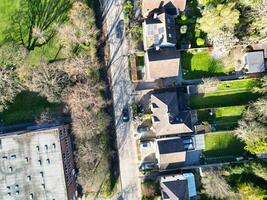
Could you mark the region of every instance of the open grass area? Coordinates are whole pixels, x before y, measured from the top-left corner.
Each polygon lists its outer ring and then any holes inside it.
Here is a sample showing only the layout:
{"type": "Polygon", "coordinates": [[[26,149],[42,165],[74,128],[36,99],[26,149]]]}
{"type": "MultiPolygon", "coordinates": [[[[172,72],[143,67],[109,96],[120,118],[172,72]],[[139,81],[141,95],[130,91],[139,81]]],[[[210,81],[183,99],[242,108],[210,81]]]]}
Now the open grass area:
{"type": "Polygon", "coordinates": [[[232,156],[242,156],[245,152],[244,148],[244,144],[241,142],[234,136],[232,132],[215,132],[213,133],[205,134],[205,148],[204,155],[207,157],[213,157],[232,156]]]}
{"type": "Polygon", "coordinates": [[[231,130],[235,128],[237,126],[238,120],[240,120],[242,116],[242,114],[246,107],[245,105],[240,105],[242,106],[235,106],[223,107],[215,108],[215,113],[212,115],[210,115],[210,109],[203,109],[197,110],[198,116],[198,120],[201,122],[207,122],[211,124],[214,124],[217,130],[231,130]]]}
{"type": "Polygon", "coordinates": [[[8,25],[9,27],[10,21],[10,17],[11,17],[13,12],[19,7],[20,0],[1,0],[0,3],[0,44],[2,43],[5,37],[4,32],[6,29],[8,25]]]}
{"type": "Polygon", "coordinates": [[[208,51],[203,51],[201,52],[181,52],[181,61],[183,76],[184,79],[193,79],[210,77],[214,76],[218,76],[227,75],[227,74],[223,65],[219,60],[217,60],[211,56],[210,55],[208,51]]]}
{"type": "Polygon", "coordinates": [[[250,102],[250,101],[254,101],[261,96],[260,94],[253,91],[253,87],[260,83],[258,79],[243,79],[245,80],[228,81],[224,81],[219,84],[217,92],[207,93],[203,95],[199,95],[191,96],[189,100],[190,107],[193,109],[223,107],[240,105],[244,105],[250,102]]]}
{"type": "Polygon", "coordinates": [[[46,99],[37,95],[36,93],[26,91],[19,94],[18,94],[13,103],[11,103],[8,107],[8,109],[1,113],[0,114],[0,120],[1,118],[3,124],[7,125],[19,123],[33,122],[34,120],[40,116],[40,114],[48,110],[49,109],[55,114],[58,112],[62,112],[61,109],[61,105],[57,104],[53,104],[49,103],[46,99]]]}

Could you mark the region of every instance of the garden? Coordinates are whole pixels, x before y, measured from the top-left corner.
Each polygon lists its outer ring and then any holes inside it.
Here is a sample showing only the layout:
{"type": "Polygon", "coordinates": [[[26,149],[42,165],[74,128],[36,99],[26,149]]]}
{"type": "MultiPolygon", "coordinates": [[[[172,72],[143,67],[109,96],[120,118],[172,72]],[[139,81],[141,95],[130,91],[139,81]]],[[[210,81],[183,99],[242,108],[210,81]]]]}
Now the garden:
{"type": "Polygon", "coordinates": [[[193,50],[195,51],[187,51],[181,52],[181,62],[182,68],[183,78],[187,80],[194,79],[211,77],[218,76],[224,76],[229,74],[234,71],[234,68],[225,66],[221,60],[216,59],[211,56],[208,50],[203,50],[199,51],[193,50]]]}
{"type": "Polygon", "coordinates": [[[196,0],[189,0],[191,1],[187,1],[187,8],[185,12],[176,19],[176,24],[177,30],[178,42],[177,44],[178,48],[183,49],[202,47],[206,46],[206,34],[198,28],[197,19],[202,16],[201,15],[200,11],[197,7],[198,3],[196,0]]]}
{"type": "Polygon", "coordinates": [[[242,105],[238,106],[234,106],[222,107],[211,109],[203,109],[197,110],[198,118],[199,121],[203,123],[208,123],[213,125],[216,130],[233,130],[237,125],[242,116],[242,114],[246,107],[245,105],[242,105]]]}
{"type": "Polygon", "coordinates": [[[189,104],[192,109],[212,108],[221,107],[244,105],[248,104],[250,101],[254,101],[262,95],[258,93],[252,89],[257,86],[259,84],[259,80],[257,79],[244,79],[242,80],[228,81],[224,81],[220,83],[219,83],[217,91],[210,93],[206,93],[203,95],[198,95],[190,96],[189,100],[189,104]]]}
{"type": "Polygon", "coordinates": [[[224,157],[228,156],[233,157],[242,156],[245,152],[244,148],[244,144],[234,136],[232,132],[212,132],[214,133],[205,134],[205,147],[204,156],[207,157],[211,158],[216,157],[224,157]]]}

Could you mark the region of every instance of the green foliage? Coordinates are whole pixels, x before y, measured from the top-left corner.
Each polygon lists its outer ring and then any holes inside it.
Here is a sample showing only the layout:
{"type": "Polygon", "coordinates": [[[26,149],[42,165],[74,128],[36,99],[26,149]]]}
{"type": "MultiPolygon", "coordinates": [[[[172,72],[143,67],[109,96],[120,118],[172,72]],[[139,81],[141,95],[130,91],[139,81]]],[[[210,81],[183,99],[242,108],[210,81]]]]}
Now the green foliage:
{"type": "Polygon", "coordinates": [[[205,43],[204,39],[200,38],[197,38],[196,42],[198,46],[203,46],[205,43]]]}
{"type": "Polygon", "coordinates": [[[181,17],[182,22],[183,21],[186,21],[187,19],[187,17],[184,13],[181,17]]]}
{"type": "Polygon", "coordinates": [[[181,34],[185,34],[187,31],[187,25],[182,25],[180,28],[180,32],[181,34]]]}
{"type": "Polygon", "coordinates": [[[233,30],[239,22],[239,17],[240,13],[235,7],[235,3],[226,3],[224,4],[220,4],[215,7],[206,7],[203,13],[203,15],[198,21],[200,25],[200,29],[207,33],[211,36],[215,36],[219,34],[224,32],[226,30],[233,30]]]}
{"type": "Polygon", "coordinates": [[[128,35],[130,35],[132,40],[136,42],[141,42],[143,38],[143,32],[142,25],[139,23],[133,23],[131,24],[126,27],[126,31],[128,35]]]}
{"type": "Polygon", "coordinates": [[[133,5],[131,1],[132,0],[128,0],[124,3],[123,10],[123,11],[125,19],[129,20],[133,19],[134,15],[133,10],[133,5]]]}
{"type": "Polygon", "coordinates": [[[138,114],[137,107],[137,103],[132,103],[131,108],[133,117],[136,117],[138,114]]]}

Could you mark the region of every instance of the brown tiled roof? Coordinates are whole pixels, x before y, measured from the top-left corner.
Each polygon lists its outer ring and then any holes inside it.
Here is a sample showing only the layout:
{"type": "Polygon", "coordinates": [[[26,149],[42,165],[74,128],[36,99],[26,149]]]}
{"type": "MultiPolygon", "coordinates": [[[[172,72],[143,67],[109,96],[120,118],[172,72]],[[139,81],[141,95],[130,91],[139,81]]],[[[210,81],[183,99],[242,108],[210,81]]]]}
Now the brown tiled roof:
{"type": "Polygon", "coordinates": [[[178,76],[179,72],[180,59],[180,55],[178,51],[174,48],[161,48],[160,50],[150,49],[147,52],[148,59],[147,70],[148,79],[156,79],[163,78],[174,77],[178,76]]]}

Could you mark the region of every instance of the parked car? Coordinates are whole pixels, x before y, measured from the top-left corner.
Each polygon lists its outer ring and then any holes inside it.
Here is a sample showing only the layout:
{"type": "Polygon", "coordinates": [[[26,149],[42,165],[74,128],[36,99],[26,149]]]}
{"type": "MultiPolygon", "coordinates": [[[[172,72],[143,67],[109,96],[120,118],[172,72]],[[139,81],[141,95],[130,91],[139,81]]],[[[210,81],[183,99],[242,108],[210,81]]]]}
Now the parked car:
{"type": "Polygon", "coordinates": [[[141,164],[139,169],[142,170],[151,170],[155,168],[155,164],[150,162],[146,162],[148,163],[143,163],[141,164]]]}
{"type": "Polygon", "coordinates": [[[151,147],[152,145],[152,141],[148,141],[144,142],[141,142],[140,147],[142,149],[146,149],[151,147]]]}
{"type": "Polygon", "coordinates": [[[124,107],[122,111],[122,116],[123,122],[128,122],[130,118],[129,113],[129,108],[128,107],[124,107]]]}
{"type": "Polygon", "coordinates": [[[124,20],[120,20],[117,25],[116,28],[116,38],[121,39],[123,35],[124,27],[124,20]]]}
{"type": "Polygon", "coordinates": [[[141,127],[143,126],[139,126],[137,129],[137,132],[141,134],[141,133],[145,133],[149,131],[150,129],[151,128],[147,126],[141,127]]]}

